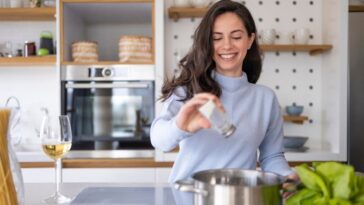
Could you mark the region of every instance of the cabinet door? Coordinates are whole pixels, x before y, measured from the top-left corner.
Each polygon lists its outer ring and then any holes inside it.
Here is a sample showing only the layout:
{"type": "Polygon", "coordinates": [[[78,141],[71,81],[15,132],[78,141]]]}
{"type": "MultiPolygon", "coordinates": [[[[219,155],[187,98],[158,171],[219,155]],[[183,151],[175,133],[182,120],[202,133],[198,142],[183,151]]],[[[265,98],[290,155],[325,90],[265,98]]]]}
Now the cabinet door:
{"type": "Polygon", "coordinates": [[[171,168],[156,168],[156,183],[168,183],[168,179],[171,172],[171,168]]]}
{"type": "MultiPolygon", "coordinates": [[[[80,182],[83,183],[154,183],[156,178],[154,168],[67,168],[62,170],[62,181],[66,183],[80,182]]],[[[54,168],[23,168],[22,170],[23,178],[25,183],[55,183],[55,172],[54,168]]]]}
{"type": "Polygon", "coordinates": [[[87,183],[85,182],[96,183],[155,183],[155,168],[68,168],[63,170],[63,182],[80,182],[87,183]]]}
{"type": "Polygon", "coordinates": [[[54,168],[22,168],[22,172],[24,183],[54,183],[55,181],[55,172],[54,168]]]}

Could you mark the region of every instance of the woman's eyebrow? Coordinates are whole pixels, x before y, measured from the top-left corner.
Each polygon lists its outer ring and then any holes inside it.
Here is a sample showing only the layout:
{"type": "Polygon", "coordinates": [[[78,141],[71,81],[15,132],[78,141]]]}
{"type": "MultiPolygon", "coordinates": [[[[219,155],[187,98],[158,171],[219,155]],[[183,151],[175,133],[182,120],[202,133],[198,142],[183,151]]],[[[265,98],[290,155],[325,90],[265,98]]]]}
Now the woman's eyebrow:
{"type": "Polygon", "coordinates": [[[235,33],[240,32],[244,33],[244,31],[240,29],[236,29],[238,30],[234,30],[230,33],[235,33]]]}
{"type": "MultiPolygon", "coordinates": [[[[232,30],[234,31],[230,32],[231,34],[234,33],[240,32],[244,33],[244,31],[240,29],[236,29],[238,30],[232,30]]],[[[213,32],[213,34],[222,35],[224,34],[221,32],[213,32]]]]}

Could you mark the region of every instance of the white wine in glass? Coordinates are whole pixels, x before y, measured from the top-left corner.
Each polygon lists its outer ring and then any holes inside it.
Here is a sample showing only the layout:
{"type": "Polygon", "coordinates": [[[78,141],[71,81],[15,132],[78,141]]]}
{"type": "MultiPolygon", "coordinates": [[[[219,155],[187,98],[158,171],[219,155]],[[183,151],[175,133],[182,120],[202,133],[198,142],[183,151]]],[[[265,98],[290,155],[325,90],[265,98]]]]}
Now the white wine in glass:
{"type": "Polygon", "coordinates": [[[72,144],[71,142],[66,142],[62,143],[58,143],[42,144],[43,150],[46,154],[47,155],[51,158],[55,160],[62,158],[70,149],[72,144]]]}
{"type": "Polygon", "coordinates": [[[72,133],[70,123],[68,116],[63,115],[53,118],[48,115],[46,115],[43,119],[41,127],[40,134],[42,145],[43,150],[46,154],[46,155],[55,160],[56,185],[56,192],[50,197],[45,199],[44,202],[48,204],[64,204],[71,201],[71,199],[61,194],[59,190],[61,175],[61,160],[70,149],[72,144],[72,133]]]}

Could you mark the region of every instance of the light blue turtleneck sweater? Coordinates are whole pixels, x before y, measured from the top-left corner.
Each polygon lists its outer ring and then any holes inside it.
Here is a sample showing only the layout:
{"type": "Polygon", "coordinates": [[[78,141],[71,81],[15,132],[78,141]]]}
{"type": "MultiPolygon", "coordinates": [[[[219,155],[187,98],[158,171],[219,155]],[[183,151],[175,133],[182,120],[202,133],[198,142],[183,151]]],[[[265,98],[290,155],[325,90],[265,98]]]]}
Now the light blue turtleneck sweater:
{"type": "Polygon", "coordinates": [[[229,137],[225,138],[212,128],[210,129],[202,129],[194,133],[185,132],[177,127],[175,118],[183,102],[178,101],[185,93],[182,88],[177,89],[171,97],[165,101],[161,114],[153,121],[151,128],[151,140],[154,147],[165,151],[169,151],[179,145],[180,149],[172,170],[169,181],[174,182],[178,180],[190,178],[194,173],[202,170],[224,168],[256,169],[257,160],[258,158],[261,168],[265,171],[273,172],[284,176],[293,172],[288,165],[283,153],[283,121],[278,101],[273,91],[265,86],[252,84],[247,81],[247,77],[245,73],[240,77],[228,77],[214,72],[213,77],[220,85],[222,89],[222,94],[220,98],[228,117],[236,127],[236,131],[229,137]],[[257,155],[259,149],[259,159],[257,155]]]}

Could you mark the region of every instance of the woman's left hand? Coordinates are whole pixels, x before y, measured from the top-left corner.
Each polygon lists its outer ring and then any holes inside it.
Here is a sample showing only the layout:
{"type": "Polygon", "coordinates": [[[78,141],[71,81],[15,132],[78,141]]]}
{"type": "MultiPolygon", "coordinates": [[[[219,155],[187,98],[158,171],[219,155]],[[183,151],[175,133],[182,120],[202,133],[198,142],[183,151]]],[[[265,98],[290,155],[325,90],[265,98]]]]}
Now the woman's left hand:
{"type": "Polygon", "coordinates": [[[289,182],[285,182],[283,185],[283,191],[284,189],[283,195],[284,199],[286,199],[296,191],[297,185],[298,184],[300,180],[299,176],[295,173],[294,173],[287,176],[286,179],[289,182]]]}

